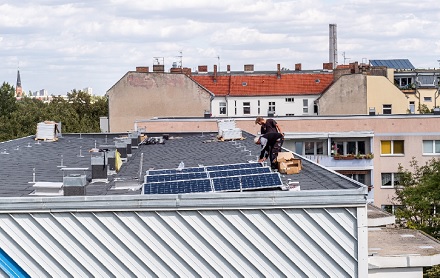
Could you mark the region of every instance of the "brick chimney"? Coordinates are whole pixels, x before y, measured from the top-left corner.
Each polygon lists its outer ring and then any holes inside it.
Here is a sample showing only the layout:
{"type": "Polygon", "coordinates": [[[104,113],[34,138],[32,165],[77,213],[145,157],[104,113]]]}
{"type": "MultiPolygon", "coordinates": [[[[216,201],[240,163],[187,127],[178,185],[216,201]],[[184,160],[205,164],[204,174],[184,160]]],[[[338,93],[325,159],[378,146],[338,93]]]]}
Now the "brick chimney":
{"type": "Polygon", "coordinates": [[[254,72],[254,65],[252,64],[245,64],[244,67],[244,72],[254,72]]]}
{"type": "Polygon", "coordinates": [[[198,72],[201,73],[207,73],[208,71],[208,66],[206,65],[199,65],[198,68],[198,72]]]}
{"type": "Polygon", "coordinates": [[[277,78],[281,78],[281,71],[280,64],[277,64],[277,78]]]}
{"type": "Polygon", "coordinates": [[[302,70],[302,66],[301,63],[297,63],[296,65],[295,63],[295,71],[301,71],[302,70]]]}
{"type": "Polygon", "coordinates": [[[333,68],[333,63],[323,63],[323,69],[326,70],[332,70],[333,68]]]}
{"type": "Polygon", "coordinates": [[[218,81],[217,80],[217,65],[214,65],[214,82],[218,81]]]}
{"type": "Polygon", "coordinates": [[[138,66],[140,67],[136,67],[136,72],[143,73],[148,73],[149,71],[149,67],[147,66],[148,67],[142,66],[138,66]]]}
{"type": "Polygon", "coordinates": [[[230,71],[230,65],[227,65],[227,73],[230,73],[231,69],[230,71]]]}

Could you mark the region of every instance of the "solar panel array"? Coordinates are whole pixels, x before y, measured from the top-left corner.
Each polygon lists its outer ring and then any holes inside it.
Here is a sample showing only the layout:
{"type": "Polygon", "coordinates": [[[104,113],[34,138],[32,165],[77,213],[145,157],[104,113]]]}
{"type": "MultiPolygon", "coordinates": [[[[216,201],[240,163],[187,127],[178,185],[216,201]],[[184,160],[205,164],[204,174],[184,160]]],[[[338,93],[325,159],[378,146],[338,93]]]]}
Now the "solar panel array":
{"type": "Polygon", "coordinates": [[[279,173],[272,173],[269,167],[263,167],[262,163],[241,163],[239,164],[220,165],[201,167],[185,168],[181,170],[174,169],[154,170],[147,171],[143,188],[143,194],[174,194],[204,192],[216,192],[239,191],[281,187],[282,183],[279,173]]]}
{"type": "Polygon", "coordinates": [[[407,59],[392,59],[388,60],[370,60],[370,64],[373,66],[385,66],[389,68],[407,70],[411,70],[416,68],[412,65],[412,63],[407,59]]]}

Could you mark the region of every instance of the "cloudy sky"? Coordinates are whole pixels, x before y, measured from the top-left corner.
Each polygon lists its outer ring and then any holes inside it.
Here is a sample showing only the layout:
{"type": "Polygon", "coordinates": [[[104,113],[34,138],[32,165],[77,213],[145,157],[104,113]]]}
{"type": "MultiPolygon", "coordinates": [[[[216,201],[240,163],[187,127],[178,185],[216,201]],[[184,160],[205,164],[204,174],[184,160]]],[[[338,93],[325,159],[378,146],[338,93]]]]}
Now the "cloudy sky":
{"type": "Polygon", "coordinates": [[[301,63],[303,69],[321,69],[323,62],[329,61],[329,23],[337,24],[339,64],[374,59],[389,59],[408,58],[416,68],[438,68],[440,57],[440,6],[438,0],[296,0],[289,1],[273,0],[223,0],[219,1],[199,0],[163,0],[159,1],[131,0],[70,0],[0,0],[0,83],[6,82],[15,86],[17,69],[20,69],[23,89],[27,92],[45,89],[51,94],[65,94],[75,89],[91,87],[95,95],[102,95],[128,71],[135,70],[136,66],[152,66],[157,56],[168,72],[174,61],[194,70],[200,65],[208,65],[210,71],[215,63],[222,71],[226,70],[226,65],[231,65],[231,70],[243,70],[243,64],[255,64],[255,70],[275,70],[278,63],[283,67],[293,69],[296,63],[301,63]]]}

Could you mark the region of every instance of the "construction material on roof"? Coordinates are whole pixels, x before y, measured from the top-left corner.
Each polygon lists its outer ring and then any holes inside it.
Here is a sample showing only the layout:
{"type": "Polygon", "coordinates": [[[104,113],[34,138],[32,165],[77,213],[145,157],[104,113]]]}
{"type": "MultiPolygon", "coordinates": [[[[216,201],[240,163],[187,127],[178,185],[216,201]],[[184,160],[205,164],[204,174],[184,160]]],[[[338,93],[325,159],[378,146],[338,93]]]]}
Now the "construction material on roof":
{"type": "Polygon", "coordinates": [[[61,135],[61,131],[60,133],[61,127],[61,123],[57,123],[53,121],[45,121],[37,124],[37,131],[35,140],[53,141],[57,141],[58,140],[58,136],[61,135]]]}
{"type": "Polygon", "coordinates": [[[234,119],[225,119],[223,120],[217,120],[218,130],[218,138],[221,140],[234,140],[238,139],[242,140],[243,138],[241,129],[236,127],[236,124],[234,119]]]}
{"type": "Polygon", "coordinates": [[[291,152],[280,152],[277,157],[278,167],[279,172],[282,174],[286,174],[290,175],[291,174],[297,174],[301,171],[302,167],[301,160],[299,159],[294,158],[293,153],[291,152]]]}

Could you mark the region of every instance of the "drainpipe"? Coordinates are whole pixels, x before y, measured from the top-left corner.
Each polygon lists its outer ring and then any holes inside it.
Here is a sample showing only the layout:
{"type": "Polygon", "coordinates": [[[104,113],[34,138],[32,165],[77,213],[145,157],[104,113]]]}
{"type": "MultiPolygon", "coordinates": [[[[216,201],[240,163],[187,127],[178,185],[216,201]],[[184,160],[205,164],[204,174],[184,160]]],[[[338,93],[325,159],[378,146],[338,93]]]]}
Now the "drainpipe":
{"type": "MultiPolygon", "coordinates": [[[[437,107],[438,107],[437,104],[437,100],[440,96],[439,86],[440,84],[440,79],[438,75],[436,80],[436,78],[433,79],[436,81],[437,81],[436,87],[437,89],[435,93],[434,94],[434,108],[437,107]]],[[[435,74],[434,72],[434,76],[435,78],[435,74]]]]}
{"type": "Polygon", "coordinates": [[[228,94],[227,92],[227,95],[225,97],[227,108],[227,114],[226,114],[229,119],[229,111],[228,96],[230,95],[231,89],[231,76],[230,65],[227,65],[227,72],[229,75],[228,94]]]}
{"type": "Polygon", "coordinates": [[[416,72],[415,89],[415,95],[417,100],[418,98],[418,108],[419,114],[421,109],[420,93],[418,89],[419,85],[418,87],[419,80],[418,82],[418,73],[416,72]]]}

